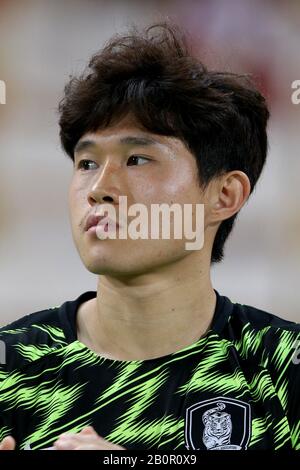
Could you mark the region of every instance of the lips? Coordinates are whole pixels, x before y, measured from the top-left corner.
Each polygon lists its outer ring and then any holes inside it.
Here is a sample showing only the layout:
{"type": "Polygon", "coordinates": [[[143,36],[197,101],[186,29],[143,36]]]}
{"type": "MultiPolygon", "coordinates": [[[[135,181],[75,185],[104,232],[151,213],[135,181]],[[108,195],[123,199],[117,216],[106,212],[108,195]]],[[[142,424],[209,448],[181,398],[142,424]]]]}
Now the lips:
{"type": "MultiPolygon", "coordinates": [[[[99,225],[105,225],[112,222],[112,219],[111,219],[104,215],[90,215],[87,219],[85,226],[85,231],[87,231],[92,227],[99,225]],[[103,221],[103,222],[100,221],[104,220],[103,221]]],[[[119,225],[116,221],[116,228],[120,227],[119,226],[119,225]]]]}
{"type": "Polygon", "coordinates": [[[90,215],[87,219],[85,226],[85,231],[88,231],[91,227],[96,226],[97,226],[100,221],[107,216],[101,215],[103,216],[95,215],[90,215]]]}

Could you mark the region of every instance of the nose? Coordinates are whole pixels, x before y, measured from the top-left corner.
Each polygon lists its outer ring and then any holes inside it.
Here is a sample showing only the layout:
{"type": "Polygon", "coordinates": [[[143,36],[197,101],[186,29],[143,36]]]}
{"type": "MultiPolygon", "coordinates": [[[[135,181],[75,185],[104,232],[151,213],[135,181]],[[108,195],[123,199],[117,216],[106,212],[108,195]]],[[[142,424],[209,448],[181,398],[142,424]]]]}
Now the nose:
{"type": "Polygon", "coordinates": [[[118,204],[118,199],[121,194],[120,189],[120,178],[117,171],[121,170],[114,165],[109,162],[107,162],[104,166],[101,172],[96,177],[92,182],[89,190],[87,196],[88,201],[91,206],[94,206],[95,204],[111,202],[110,203],[118,204]]]}

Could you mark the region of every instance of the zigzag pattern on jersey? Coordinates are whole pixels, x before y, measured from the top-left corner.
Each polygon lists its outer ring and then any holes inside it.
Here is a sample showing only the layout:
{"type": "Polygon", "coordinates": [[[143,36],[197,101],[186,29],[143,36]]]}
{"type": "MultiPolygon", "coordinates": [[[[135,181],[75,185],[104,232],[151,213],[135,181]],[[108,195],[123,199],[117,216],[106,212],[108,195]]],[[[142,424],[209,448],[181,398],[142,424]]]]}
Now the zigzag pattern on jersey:
{"type": "MultiPolygon", "coordinates": [[[[63,431],[77,432],[90,423],[93,414],[102,410],[116,399],[126,402],[127,408],[117,419],[111,432],[103,438],[116,443],[134,442],[137,438],[145,444],[159,448],[171,441],[174,449],[184,445],[184,419],[179,419],[171,414],[153,420],[145,419],[142,414],[159,399],[161,391],[170,376],[172,363],[202,352],[201,360],[191,372],[189,380],[182,384],[175,392],[184,398],[188,394],[199,392],[215,392],[223,396],[232,395],[241,400],[250,393],[253,403],[269,401],[278,396],[285,410],[288,400],[288,378],[286,374],[293,352],[293,345],[300,335],[293,331],[276,330],[275,335],[277,342],[272,356],[263,348],[264,338],[271,327],[266,327],[258,331],[252,330],[250,324],[245,324],[240,340],[232,342],[222,338],[213,333],[181,351],[173,354],[166,360],[145,373],[141,373],[143,361],[111,361],[117,375],[104,392],[91,402],[89,410],[66,425],[59,425],[59,420],[67,414],[78,399],[83,396],[88,383],[62,384],[56,377],[59,372],[70,365],[75,366],[74,371],[84,367],[94,367],[106,360],[91,351],[78,341],[68,344],[61,329],[50,325],[31,325],[30,328],[38,328],[52,340],[53,346],[49,346],[49,341],[35,345],[22,343],[22,334],[28,333],[28,328],[1,331],[1,337],[19,334],[21,339],[14,345],[15,351],[23,358],[25,365],[51,355],[53,364],[50,369],[45,369],[34,375],[27,375],[25,367],[8,373],[0,369],[1,391],[1,406],[4,412],[19,408],[38,413],[39,423],[33,433],[26,436],[20,446],[21,450],[28,441],[42,441],[44,446],[50,445],[63,431]],[[256,357],[260,369],[247,380],[241,369],[226,372],[226,363],[234,350],[243,361],[252,356],[256,357]],[[271,364],[276,370],[276,383],[273,383],[265,368],[271,364]]],[[[275,422],[273,417],[267,413],[264,417],[253,419],[251,439],[248,448],[253,447],[261,440],[269,428],[273,431],[276,449],[280,449],[291,436],[295,448],[300,449],[300,423],[295,423],[291,430],[285,415],[275,422]]],[[[5,427],[0,430],[0,439],[9,434],[11,430],[5,427]]]]}

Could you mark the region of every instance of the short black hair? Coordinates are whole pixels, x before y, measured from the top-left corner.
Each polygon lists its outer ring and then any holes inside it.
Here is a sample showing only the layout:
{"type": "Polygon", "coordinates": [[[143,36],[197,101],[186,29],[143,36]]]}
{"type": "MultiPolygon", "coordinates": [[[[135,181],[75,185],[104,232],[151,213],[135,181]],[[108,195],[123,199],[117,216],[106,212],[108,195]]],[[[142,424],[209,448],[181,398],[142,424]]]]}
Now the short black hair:
{"type": "MultiPolygon", "coordinates": [[[[204,189],[213,178],[233,170],[239,170],[245,172],[250,181],[252,192],[265,163],[268,145],[266,128],[269,114],[265,99],[256,87],[248,75],[209,70],[191,51],[186,33],[176,25],[168,21],[162,21],[140,29],[134,24],[130,26],[126,34],[115,34],[100,51],[93,55],[86,70],[79,76],[71,77],[64,90],[64,95],[58,106],[61,144],[66,153],[74,160],[74,147],[84,133],[106,128],[131,112],[144,128],[153,133],[180,138],[196,158],[198,170],[199,183],[204,189]]],[[[222,261],[224,254],[224,245],[233,227],[237,214],[221,222],[214,240],[211,259],[212,263],[222,261]]]]}

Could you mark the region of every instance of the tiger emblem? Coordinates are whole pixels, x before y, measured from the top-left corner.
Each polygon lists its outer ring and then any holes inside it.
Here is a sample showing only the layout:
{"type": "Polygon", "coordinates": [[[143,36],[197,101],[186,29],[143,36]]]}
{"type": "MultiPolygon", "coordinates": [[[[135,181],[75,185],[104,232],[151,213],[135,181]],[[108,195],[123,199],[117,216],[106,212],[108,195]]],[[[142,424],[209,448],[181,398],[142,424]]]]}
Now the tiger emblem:
{"type": "Polygon", "coordinates": [[[231,415],[223,410],[226,408],[225,404],[221,402],[218,402],[216,407],[208,410],[203,414],[202,419],[204,425],[203,438],[203,442],[208,450],[216,448],[220,446],[226,445],[230,445],[230,442],[232,430],[232,426],[231,415]]]}

